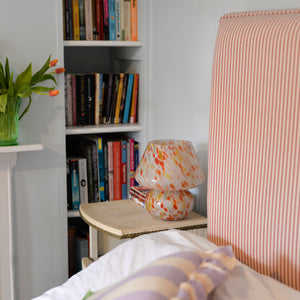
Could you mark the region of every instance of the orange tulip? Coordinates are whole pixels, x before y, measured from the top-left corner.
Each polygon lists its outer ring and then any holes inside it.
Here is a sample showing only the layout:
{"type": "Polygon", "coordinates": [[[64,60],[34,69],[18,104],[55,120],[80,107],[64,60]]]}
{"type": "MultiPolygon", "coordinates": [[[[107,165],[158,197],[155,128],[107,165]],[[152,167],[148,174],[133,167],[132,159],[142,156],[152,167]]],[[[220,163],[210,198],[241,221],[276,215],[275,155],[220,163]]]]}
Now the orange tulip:
{"type": "Polygon", "coordinates": [[[53,97],[59,94],[59,91],[57,90],[52,90],[50,91],[49,92],[49,96],[53,97]]]}
{"type": "Polygon", "coordinates": [[[55,70],[56,75],[57,74],[65,72],[65,68],[58,68],[56,69],[55,70]]]}
{"type": "Polygon", "coordinates": [[[50,60],[49,67],[52,67],[56,65],[58,61],[58,59],[55,59],[51,61],[50,60]]]}

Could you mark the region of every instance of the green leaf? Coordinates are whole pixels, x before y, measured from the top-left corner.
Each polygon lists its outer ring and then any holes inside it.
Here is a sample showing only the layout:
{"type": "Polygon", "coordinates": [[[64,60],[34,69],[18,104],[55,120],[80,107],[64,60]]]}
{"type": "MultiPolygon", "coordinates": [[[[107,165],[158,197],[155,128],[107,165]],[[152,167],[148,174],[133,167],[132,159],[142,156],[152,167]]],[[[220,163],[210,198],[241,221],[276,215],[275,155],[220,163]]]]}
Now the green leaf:
{"type": "Polygon", "coordinates": [[[55,89],[54,85],[53,87],[49,87],[35,86],[37,87],[32,87],[31,90],[36,93],[43,93],[48,92],[55,89]]]}
{"type": "Polygon", "coordinates": [[[20,74],[18,76],[16,79],[14,86],[14,94],[16,95],[23,92],[29,88],[31,79],[32,77],[32,64],[30,63],[26,69],[20,74]]]}
{"type": "Polygon", "coordinates": [[[31,96],[32,92],[31,88],[30,88],[28,84],[28,87],[23,91],[16,94],[16,96],[19,96],[21,98],[26,98],[30,96],[31,96]]]}
{"type": "Polygon", "coordinates": [[[33,86],[38,83],[39,83],[42,76],[49,68],[50,58],[51,60],[51,56],[50,54],[47,60],[40,70],[38,71],[32,76],[31,83],[30,85],[33,86]]]}
{"type": "Polygon", "coordinates": [[[12,72],[9,80],[8,89],[8,95],[9,97],[13,97],[14,95],[14,89],[13,78],[13,74],[12,72]]]}
{"type": "Polygon", "coordinates": [[[5,95],[0,95],[0,112],[5,113],[7,100],[7,94],[3,94],[5,95]]]}
{"type": "Polygon", "coordinates": [[[41,76],[39,83],[47,80],[51,80],[57,85],[56,79],[54,78],[55,77],[49,74],[45,74],[41,76]]]}
{"type": "Polygon", "coordinates": [[[2,89],[6,89],[7,87],[5,83],[5,75],[3,66],[0,60],[0,86],[2,89]]]}
{"type": "Polygon", "coordinates": [[[10,70],[8,58],[6,56],[5,71],[5,83],[7,87],[9,86],[10,74],[10,70]]]}

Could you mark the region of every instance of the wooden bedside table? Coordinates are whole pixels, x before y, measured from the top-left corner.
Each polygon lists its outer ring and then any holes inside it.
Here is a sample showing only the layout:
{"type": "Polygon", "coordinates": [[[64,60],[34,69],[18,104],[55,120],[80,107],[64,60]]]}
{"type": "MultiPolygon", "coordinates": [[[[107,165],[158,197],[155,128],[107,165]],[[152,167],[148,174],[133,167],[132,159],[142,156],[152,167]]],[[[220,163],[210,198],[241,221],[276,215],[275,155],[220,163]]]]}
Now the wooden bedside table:
{"type": "Polygon", "coordinates": [[[146,209],[139,206],[132,200],[120,200],[118,201],[111,201],[95,203],[89,203],[80,205],[79,211],[82,218],[90,227],[90,256],[94,259],[98,258],[98,247],[97,230],[101,230],[120,239],[131,238],[147,233],[161,231],[171,229],[189,230],[192,229],[207,228],[207,218],[192,211],[185,219],[176,221],[164,221],[156,218],[149,214],[146,209]]]}

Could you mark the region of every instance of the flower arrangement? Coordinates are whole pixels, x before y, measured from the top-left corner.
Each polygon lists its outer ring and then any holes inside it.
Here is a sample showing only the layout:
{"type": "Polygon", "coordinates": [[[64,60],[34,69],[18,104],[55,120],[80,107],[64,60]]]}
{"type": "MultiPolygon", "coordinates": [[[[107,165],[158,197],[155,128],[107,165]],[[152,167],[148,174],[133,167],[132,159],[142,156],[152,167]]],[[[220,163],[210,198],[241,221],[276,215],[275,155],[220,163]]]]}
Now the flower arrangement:
{"type": "Polygon", "coordinates": [[[50,72],[48,72],[49,69],[55,67],[58,61],[57,59],[51,60],[51,55],[50,55],[44,65],[37,72],[32,75],[32,63],[29,64],[27,68],[14,79],[13,73],[10,72],[9,60],[6,58],[5,68],[0,61],[0,112],[6,113],[6,109],[8,98],[14,97],[16,98],[29,98],[29,102],[26,108],[18,119],[21,119],[28,110],[30,106],[31,102],[31,96],[33,92],[39,94],[45,95],[54,96],[58,95],[59,91],[54,89],[57,84],[56,80],[52,74],[57,74],[62,73],[66,70],[63,68],[57,68],[50,72]],[[55,85],[50,87],[42,85],[47,81],[52,81],[55,85]]]}

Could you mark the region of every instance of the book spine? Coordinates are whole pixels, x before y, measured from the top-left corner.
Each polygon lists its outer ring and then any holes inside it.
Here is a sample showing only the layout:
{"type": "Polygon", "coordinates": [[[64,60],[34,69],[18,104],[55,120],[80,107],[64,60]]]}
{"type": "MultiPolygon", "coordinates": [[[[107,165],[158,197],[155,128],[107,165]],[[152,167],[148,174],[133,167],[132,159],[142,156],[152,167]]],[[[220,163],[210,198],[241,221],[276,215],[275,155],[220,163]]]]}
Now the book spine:
{"type": "Polygon", "coordinates": [[[127,142],[126,140],[122,140],[121,143],[121,169],[122,175],[121,179],[122,189],[122,199],[128,199],[127,179],[127,142]]]}
{"type": "Polygon", "coordinates": [[[130,123],[134,123],[136,122],[137,114],[137,108],[138,96],[139,78],[139,74],[135,73],[134,76],[134,81],[132,95],[132,99],[130,115],[130,123]]]}
{"type": "Polygon", "coordinates": [[[107,143],[108,147],[108,172],[109,190],[109,201],[115,200],[114,199],[114,167],[113,150],[113,143],[114,142],[110,141],[107,143]]]}
{"type": "Polygon", "coordinates": [[[115,116],[115,112],[117,99],[119,83],[119,74],[115,73],[114,76],[113,84],[112,95],[111,103],[110,116],[110,123],[114,123],[115,116]]]}
{"type": "Polygon", "coordinates": [[[125,14],[124,10],[125,10],[124,4],[124,0],[120,0],[120,23],[121,39],[123,41],[125,41],[125,14]]]}
{"type": "Polygon", "coordinates": [[[109,178],[108,161],[108,146],[107,141],[103,140],[103,144],[104,162],[104,166],[105,190],[105,201],[108,201],[109,199],[109,178]]]}
{"type": "Polygon", "coordinates": [[[96,19],[96,40],[100,40],[101,38],[100,39],[101,25],[101,17],[100,12],[101,14],[100,3],[103,1],[101,0],[95,0],[95,5],[96,3],[95,7],[96,19]]]}
{"type": "Polygon", "coordinates": [[[66,92],[67,110],[67,126],[72,126],[73,124],[72,107],[73,106],[72,103],[73,99],[72,98],[72,75],[70,74],[66,74],[66,92]]]}
{"type": "Polygon", "coordinates": [[[72,38],[72,32],[71,25],[72,23],[70,19],[71,13],[70,1],[68,0],[64,0],[64,20],[65,36],[64,35],[65,40],[71,40],[72,38]]]}
{"type": "Polygon", "coordinates": [[[137,25],[137,0],[131,0],[131,39],[132,41],[136,41],[138,40],[137,25]]]}
{"type": "Polygon", "coordinates": [[[114,77],[112,73],[108,73],[110,74],[107,74],[107,85],[105,95],[105,108],[103,120],[103,123],[110,123],[110,115],[112,98],[113,82],[113,77],[114,77]]]}
{"type": "Polygon", "coordinates": [[[94,74],[87,74],[86,77],[86,92],[87,92],[85,100],[86,99],[87,101],[87,124],[90,125],[94,125],[95,123],[95,78],[94,74]]]}
{"type": "MultiPolygon", "coordinates": [[[[139,164],[139,142],[135,141],[134,142],[134,172],[135,172],[139,164]]],[[[138,185],[138,183],[134,178],[134,185],[138,185]]]]}
{"type": "Polygon", "coordinates": [[[125,30],[124,28],[125,34],[125,40],[127,41],[131,41],[131,0],[124,0],[124,22],[125,30]]]}
{"type": "Polygon", "coordinates": [[[72,196],[72,208],[73,210],[77,210],[79,209],[80,201],[79,182],[78,160],[76,159],[70,159],[70,163],[69,161],[70,167],[71,180],[72,196]]]}
{"type": "Polygon", "coordinates": [[[92,19],[93,35],[93,40],[97,40],[97,33],[98,35],[96,24],[97,22],[96,17],[97,19],[96,12],[96,0],[92,0],[92,19]]]}
{"type": "Polygon", "coordinates": [[[106,201],[105,192],[105,174],[104,157],[103,144],[103,140],[102,138],[98,138],[98,154],[99,172],[99,182],[100,196],[100,200],[101,202],[106,201]]]}
{"type": "Polygon", "coordinates": [[[87,178],[87,163],[85,158],[78,158],[79,179],[80,195],[80,202],[81,204],[88,203],[88,197],[87,178]]]}
{"type": "Polygon", "coordinates": [[[134,186],[135,184],[135,163],[134,146],[134,139],[130,138],[132,139],[129,139],[129,143],[130,159],[130,178],[129,176],[130,183],[130,187],[134,186]]]}
{"type": "Polygon", "coordinates": [[[95,73],[95,117],[94,115],[95,121],[95,125],[99,125],[99,111],[100,91],[100,73],[95,73]]]}
{"type": "Polygon", "coordinates": [[[76,95],[76,75],[74,74],[72,74],[72,108],[73,114],[72,119],[73,123],[72,125],[76,126],[77,124],[77,107],[76,102],[77,104],[76,95]]]}
{"type": "Polygon", "coordinates": [[[120,1],[122,0],[115,0],[116,3],[115,4],[116,9],[115,13],[116,25],[116,40],[121,40],[121,19],[120,21],[121,17],[121,5],[120,1]]]}
{"type": "Polygon", "coordinates": [[[120,107],[120,111],[119,116],[120,123],[124,122],[123,121],[124,112],[126,97],[127,86],[128,80],[128,74],[124,74],[123,86],[122,91],[120,107]]]}
{"type": "Polygon", "coordinates": [[[85,82],[86,80],[85,75],[77,74],[76,77],[76,101],[77,121],[77,125],[87,125],[87,111],[85,97],[85,87],[86,83],[85,82]]]}
{"type": "Polygon", "coordinates": [[[78,4],[79,8],[79,24],[80,40],[84,40],[86,39],[85,22],[85,10],[84,5],[85,7],[84,0],[79,0],[78,4]]]}
{"type": "Polygon", "coordinates": [[[71,210],[73,209],[72,204],[72,184],[71,180],[70,165],[69,159],[67,159],[66,162],[66,167],[67,185],[67,210],[71,210]]]}
{"type": "Polygon", "coordinates": [[[99,125],[102,121],[103,110],[103,104],[104,92],[104,88],[103,73],[100,73],[99,78],[99,110],[98,121],[99,125]]]}
{"type": "Polygon", "coordinates": [[[79,11],[78,0],[72,0],[72,4],[73,22],[73,39],[76,40],[80,40],[80,36],[79,21],[79,11]]]}
{"type": "Polygon", "coordinates": [[[92,143],[91,145],[92,161],[93,183],[93,187],[94,195],[93,202],[98,202],[100,201],[99,184],[99,175],[98,156],[98,151],[96,143],[92,143]]]}
{"type": "Polygon", "coordinates": [[[109,19],[108,4],[108,0],[103,0],[103,10],[104,14],[103,12],[104,17],[103,21],[104,25],[104,38],[105,40],[109,40],[109,19]]]}
{"type": "Polygon", "coordinates": [[[115,13],[116,7],[115,9],[116,0],[108,0],[108,4],[109,20],[109,40],[116,40],[116,24],[115,13]]]}
{"type": "Polygon", "coordinates": [[[124,73],[120,73],[119,76],[119,82],[117,96],[116,106],[115,110],[115,114],[114,123],[119,124],[120,122],[120,111],[122,96],[123,87],[124,79],[124,73]]]}
{"type": "Polygon", "coordinates": [[[126,96],[125,105],[124,110],[123,123],[128,123],[129,121],[129,116],[131,101],[132,96],[133,84],[134,74],[129,74],[128,77],[127,89],[126,96]]]}
{"type": "Polygon", "coordinates": [[[114,141],[113,144],[113,158],[114,178],[114,200],[121,200],[122,198],[122,190],[121,179],[122,175],[121,170],[121,141],[114,141]]]}
{"type": "Polygon", "coordinates": [[[93,17],[92,4],[92,0],[85,0],[85,22],[86,36],[86,40],[93,40],[93,17]]]}
{"type": "Polygon", "coordinates": [[[64,96],[65,112],[65,126],[69,125],[68,124],[68,108],[67,93],[67,74],[64,74],[65,79],[64,82],[64,96]]]}
{"type": "Polygon", "coordinates": [[[100,40],[105,40],[104,29],[104,7],[103,0],[100,0],[100,40]]]}

